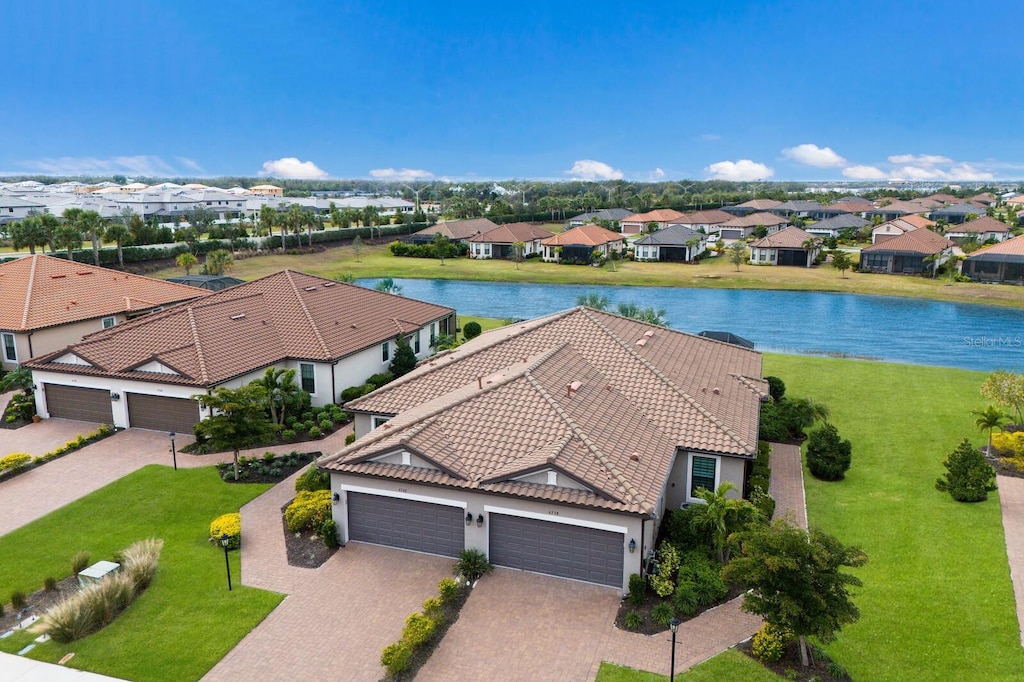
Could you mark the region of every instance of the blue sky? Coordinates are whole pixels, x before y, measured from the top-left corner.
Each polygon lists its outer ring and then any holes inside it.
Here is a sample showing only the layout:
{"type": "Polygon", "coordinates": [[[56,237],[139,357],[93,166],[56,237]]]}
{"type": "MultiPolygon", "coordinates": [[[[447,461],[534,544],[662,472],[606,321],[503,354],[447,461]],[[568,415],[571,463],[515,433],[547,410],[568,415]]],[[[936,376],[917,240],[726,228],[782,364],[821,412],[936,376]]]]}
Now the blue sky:
{"type": "Polygon", "coordinates": [[[705,178],[795,180],[887,179],[983,180],[1024,177],[1024,94],[1018,69],[1024,58],[1024,3],[812,0],[804,2],[352,2],[38,2],[6,6],[0,130],[0,173],[250,176],[410,179],[701,179],[705,178]]]}

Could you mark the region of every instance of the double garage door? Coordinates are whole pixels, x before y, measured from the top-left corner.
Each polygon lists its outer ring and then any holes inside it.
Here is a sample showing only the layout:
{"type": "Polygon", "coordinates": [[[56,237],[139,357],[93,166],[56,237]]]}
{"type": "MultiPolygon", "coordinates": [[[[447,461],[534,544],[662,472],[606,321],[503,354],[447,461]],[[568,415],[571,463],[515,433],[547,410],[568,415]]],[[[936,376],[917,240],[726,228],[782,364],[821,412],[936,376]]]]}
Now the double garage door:
{"type": "Polygon", "coordinates": [[[70,419],[99,423],[113,424],[113,420],[110,391],[103,389],[98,389],[52,384],[46,383],[44,387],[47,409],[50,417],[70,419]]]}
{"type": "MultiPolygon", "coordinates": [[[[489,559],[495,565],[618,587],[622,586],[624,537],[621,533],[501,514],[489,513],[489,559]]],[[[363,493],[347,492],[349,539],[456,558],[465,547],[465,512],[462,508],[363,493]]]]}
{"type": "Polygon", "coordinates": [[[191,434],[192,428],[199,420],[199,405],[191,399],[130,393],[126,393],[130,427],[191,434]]]}

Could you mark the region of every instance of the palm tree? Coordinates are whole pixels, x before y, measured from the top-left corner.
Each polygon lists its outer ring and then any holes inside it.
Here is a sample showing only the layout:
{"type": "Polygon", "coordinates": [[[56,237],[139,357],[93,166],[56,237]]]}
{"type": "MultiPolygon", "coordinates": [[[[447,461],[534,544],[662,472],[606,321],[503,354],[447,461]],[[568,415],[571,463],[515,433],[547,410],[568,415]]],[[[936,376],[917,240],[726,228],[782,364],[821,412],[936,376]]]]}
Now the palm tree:
{"type": "MultiPolygon", "coordinates": [[[[52,214],[48,213],[43,213],[38,216],[41,227],[45,236],[46,242],[50,247],[51,254],[54,250],[53,241],[56,230],[59,226],[60,222],[58,218],[52,214]]],[[[40,246],[45,246],[45,244],[40,246]]]]}
{"type": "Polygon", "coordinates": [[[222,276],[225,270],[231,267],[233,263],[233,259],[229,251],[222,249],[217,249],[209,252],[206,256],[205,262],[206,274],[211,275],[222,276]]]}
{"type": "Polygon", "coordinates": [[[88,236],[92,243],[93,258],[96,266],[100,265],[99,249],[104,233],[104,221],[98,212],[90,210],[81,212],[80,221],[80,228],[83,234],[88,236]]]}
{"type": "Polygon", "coordinates": [[[973,410],[972,414],[976,416],[975,425],[982,431],[988,431],[988,445],[986,454],[992,455],[992,431],[996,428],[1001,428],[1004,423],[1009,420],[1009,416],[994,406],[990,405],[983,410],[973,410]]]}
{"type": "Polygon", "coordinates": [[[119,222],[110,224],[105,233],[106,238],[115,241],[117,250],[119,268],[124,269],[123,250],[123,243],[130,238],[131,234],[129,229],[124,223],[119,222]]]}
{"type": "Polygon", "coordinates": [[[83,235],[77,223],[65,220],[55,231],[53,242],[55,247],[67,250],[67,259],[73,262],[73,250],[79,248],[83,240],[83,235]]]}
{"type": "Polygon", "coordinates": [[[186,251],[186,252],[179,254],[176,259],[176,265],[183,268],[187,277],[190,273],[190,269],[198,263],[197,257],[190,252],[186,251]]]}
{"type": "Polygon", "coordinates": [[[607,310],[609,303],[608,298],[597,293],[590,293],[588,294],[582,294],[577,297],[576,302],[577,306],[584,306],[602,311],[607,310]]]}
{"type": "Polygon", "coordinates": [[[724,564],[728,562],[730,552],[728,541],[731,534],[740,530],[757,517],[757,509],[749,502],[739,498],[730,498],[726,495],[737,488],[731,481],[725,481],[714,492],[701,487],[693,494],[705,504],[694,506],[694,513],[691,522],[694,529],[710,533],[719,563],[724,564]]]}

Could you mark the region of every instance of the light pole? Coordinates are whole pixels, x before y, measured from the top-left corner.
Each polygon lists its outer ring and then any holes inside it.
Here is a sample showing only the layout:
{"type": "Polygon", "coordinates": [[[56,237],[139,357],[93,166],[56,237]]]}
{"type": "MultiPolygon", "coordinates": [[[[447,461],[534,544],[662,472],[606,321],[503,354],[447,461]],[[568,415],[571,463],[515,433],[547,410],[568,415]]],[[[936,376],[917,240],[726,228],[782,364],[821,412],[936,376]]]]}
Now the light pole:
{"type": "Polygon", "coordinates": [[[231,573],[228,553],[229,549],[230,537],[226,534],[221,534],[220,541],[224,549],[225,560],[227,575],[227,579],[229,591],[232,591],[231,573]]]}
{"type": "Polygon", "coordinates": [[[177,470],[176,458],[175,437],[176,435],[173,431],[169,433],[170,444],[172,455],[173,466],[175,471],[177,470]]]}
{"type": "Polygon", "coordinates": [[[670,628],[672,635],[672,648],[671,655],[670,674],[669,681],[674,682],[675,678],[675,660],[676,638],[677,632],[681,621],[677,618],[672,618],[669,623],[670,628]]]}

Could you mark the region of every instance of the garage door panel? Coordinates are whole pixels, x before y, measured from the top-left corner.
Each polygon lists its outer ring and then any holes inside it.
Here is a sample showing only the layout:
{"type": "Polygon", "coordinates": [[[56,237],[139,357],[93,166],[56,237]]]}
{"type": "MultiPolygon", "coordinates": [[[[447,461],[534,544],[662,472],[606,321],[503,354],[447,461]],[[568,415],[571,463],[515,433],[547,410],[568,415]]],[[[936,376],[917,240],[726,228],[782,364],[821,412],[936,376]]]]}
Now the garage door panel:
{"type": "Polygon", "coordinates": [[[198,404],[190,399],[132,393],[126,393],[130,427],[192,434],[194,425],[199,421],[199,411],[198,404]]]}
{"type": "Polygon", "coordinates": [[[465,548],[465,529],[463,511],[460,507],[449,506],[362,493],[349,492],[347,496],[349,536],[351,540],[367,542],[427,553],[455,557],[465,548]]]}
{"type": "Polygon", "coordinates": [[[620,533],[559,523],[492,513],[490,517],[490,561],[496,565],[619,587],[623,577],[623,550],[624,536],[620,533]]]}
{"type": "Polygon", "coordinates": [[[46,383],[44,387],[48,412],[51,417],[71,419],[100,423],[113,424],[113,417],[109,391],[105,389],[97,389],[46,383]]]}

